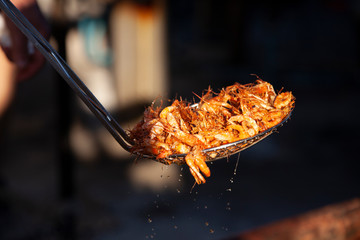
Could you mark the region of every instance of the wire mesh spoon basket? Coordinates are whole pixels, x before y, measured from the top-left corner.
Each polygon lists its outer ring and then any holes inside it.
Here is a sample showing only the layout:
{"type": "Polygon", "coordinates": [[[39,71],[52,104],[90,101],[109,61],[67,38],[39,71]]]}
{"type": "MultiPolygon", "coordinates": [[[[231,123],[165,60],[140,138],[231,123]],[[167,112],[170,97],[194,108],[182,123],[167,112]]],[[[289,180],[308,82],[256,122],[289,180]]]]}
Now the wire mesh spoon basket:
{"type": "MultiPolygon", "coordinates": [[[[201,152],[205,153],[207,160],[207,162],[218,160],[223,158],[227,158],[248,148],[259,142],[276,131],[280,127],[289,120],[292,112],[290,112],[280,123],[264,131],[259,133],[255,136],[243,139],[233,142],[221,145],[216,147],[205,149],[201,152]]],[[[157,159],[156,156],[150,155],[146,155],[142,155],[142,157],[155,160],[164,164],[169,164],[173,163],[180,164],[185,164],[185,156],[188,154],[176,154],[170,155],[165,158],[157,159]]]]}
{"type": "MultiPolygon", "coordinates": [[[[146,158],[166,164],[174,163],[181,164],[185,163],[185,158],[186,154],[174,154],[167,157],[158,159],[155,155],[150,155],[138,153],[132,153],[131,150],[134,143],[127,133],[103,106],[87,87],[73,71],[63,59],[48,42],[26,18],[9,0],[0,0],[0,8],[14,23],[24,34],[28,39],[42,54],[47,60],[69,85],[73,90],[105,127],[120,145],[123,148],[130,153],[137,155],[139,157],[146,158]]],[[[206,155],[208,161],[212,161],[228,157],[252,146],[270,135],[286,122],[291,117],[291,111],[279,124],[260,133],[252,137],[244,139],[234,142],[202,150],[206,155]]]]}

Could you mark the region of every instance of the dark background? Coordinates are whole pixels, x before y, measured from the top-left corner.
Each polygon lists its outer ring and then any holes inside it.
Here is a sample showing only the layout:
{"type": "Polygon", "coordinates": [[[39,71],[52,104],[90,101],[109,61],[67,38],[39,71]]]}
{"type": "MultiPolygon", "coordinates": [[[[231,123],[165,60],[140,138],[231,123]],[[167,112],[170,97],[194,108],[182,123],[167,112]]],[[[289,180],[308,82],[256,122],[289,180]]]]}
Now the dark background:
{"type": "MultiPolygon", "coordinates": [[[[285,3],[278,1],[187,1],[167,1],[167,24],[170,97],[180,96],[191,99],[210,85],[216,90],[233,82],[248,83],[256,79],[249,74],[256,74],[273,85],[276,90],[284,89],[292,91],[296,98],[295,108],[290,120],[274,134],[253,147],[241,153],[237,166],[237,156],[209,164],[212,174],[205,185],[193,187],[193,180],[185,165],[178,176],[163,176],[182,182],[179,187],[171,188],[164,185],[157,190],[145,189],[141,191],[134,187],[128,177],[129,169],[136,168],[133,164],[133,158],[115,159],[105,153],[96,161],[84,162],[67,157],[65,161],[60,159],[64,154],[59,145],[59,130],[64,124],[63,112],[59,112],[59,102],[70,100],[70,106],[77,104],[72,95],[61,95],[57,77],[50,67],[45,67],[35,78],[19,84],[13,104],[1,119],[0,134],[1,144],[0,149],[1,168],[0,239],[177,239],[191,238],[202,239],[221,239],[278,220],[293,216],[327,205],[359,197],[360,183],[358,152],[358,112],[360,100],[359,82],[359,30],[360,4],[356,1],[293,1],[285,3]]],[[[71,111],[70,123],[76,113],[71,111]]],[[[141,4],[150,4],[147,0],[141,4]]]]}

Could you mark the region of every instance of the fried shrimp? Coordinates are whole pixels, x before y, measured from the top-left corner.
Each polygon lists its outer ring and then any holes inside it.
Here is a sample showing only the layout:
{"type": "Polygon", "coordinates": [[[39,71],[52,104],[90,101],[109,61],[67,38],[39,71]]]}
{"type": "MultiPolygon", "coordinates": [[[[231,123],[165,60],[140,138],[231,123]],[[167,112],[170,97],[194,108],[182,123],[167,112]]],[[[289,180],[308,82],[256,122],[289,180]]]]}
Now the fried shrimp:
{"type": "MultiPolygon", "coordinates": [[[[185,161],[197,184],[202,184],[206,182],[205,177],[210,177],[210,170],[206,163],[207,155],[202,150],[218,146],[254,136],[280,123],[294,108],[295,99],[291,92],[276,93],[272,85],[258,78],[254,83],[242,85],[237,83],[222,89],[217,93],[213,92],[209,87],[201,97],[199,103],[195,106],[191,106],[189,102],[181,100],[176,100],[169,106],[162,109],[156,108],[152,105],[145,110],[143,120],[136,125],[130,132],[130,136],[135,143],[130,151],[137,153],[154,155],[159,159],[163,159],[173,154],[186,154],[185,161]]],[[[171,164],[170,159],[166,162],[171,164]]]]}

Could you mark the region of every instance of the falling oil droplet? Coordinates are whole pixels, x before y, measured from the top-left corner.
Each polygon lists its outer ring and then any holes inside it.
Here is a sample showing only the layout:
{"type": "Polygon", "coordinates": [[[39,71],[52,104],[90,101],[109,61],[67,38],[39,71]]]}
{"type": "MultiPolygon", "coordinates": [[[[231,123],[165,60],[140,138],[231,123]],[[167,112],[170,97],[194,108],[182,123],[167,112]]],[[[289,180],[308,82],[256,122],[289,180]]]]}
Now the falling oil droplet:
{"type": "Polygon", "coordinates": [[[231,202],[227,202],[226,210],[230,211],[231,210],[230,203],[231,202]]]}
{"type": "Polygon", "coordinates": [[[151,223],[152,221],[152,219],[150,218],[148,218],[148,222],[151,223]]]}
{"type": "Polygon", "coordinates": [[[181,193],[182,192],[178,189],[176,189],[177,191],[177,193],[181,193]]]}
{"type": "Polygon", "coordinates": [[[228,228],[223,226],[222,229],[222,230],[227,231],[228,231],[228,228]]]}
{"type": "Polygon", "coordinates": [[[205,226],[209,226],[209,223],[207,222],[205,222],[205,226]]]}
{"type": "Polygon", "coordinates": [[[178,229],[178,225],[177,227],[175,224],[174,229],[178,229]]]}
{"type": "Polygon", "coordinates": [[[207,209],[207,206],[205,204],[204,209],[207,209]]]}
{"type": "Polygon", "coordinates": [[[233,178],[231,178],[230,181],[232,184],[234,182],[233,178]]]}
{"type": "Polygon", "coordinates": [[[229,189],[226,189],[226,191],[231,192],[231,188],[227,188],[229,189]]]}
{"type": "Polygon", "coordinates": [[[215,232],[213,231],[215,230],[211,229],[208,231],[212,234],[215,232]]]}
{"type": "Polygon", "coordinates": [[[236,163],[234,171],[234,173],[232,174],[236,175],[239,162],[240,156],[240,152],[239,152],[236,163]]]}

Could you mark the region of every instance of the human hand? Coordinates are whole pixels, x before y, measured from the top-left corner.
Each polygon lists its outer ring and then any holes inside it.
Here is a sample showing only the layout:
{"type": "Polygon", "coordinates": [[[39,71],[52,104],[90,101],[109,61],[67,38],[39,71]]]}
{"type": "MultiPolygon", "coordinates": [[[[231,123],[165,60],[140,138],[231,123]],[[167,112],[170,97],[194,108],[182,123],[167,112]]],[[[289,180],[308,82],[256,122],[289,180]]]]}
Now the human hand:
{"type": "MultiPolygon", "coordinates": [[[[17,71],[16,79],[23,80],[28,78],[32,76],[42,67],[45,62],[45,60],[41,53],[31,45],[26,37],[16,26],[8,17],[5,17],[5,22],[8,29],[10,39],[9,44],[3,45],[1,46],[9,60],[15,63],[17,71]],[[30,45],[32,49],[29,48],[30,45]]],[[[37,3],[36,0],[12,0],[12,2],[34,26],[44,37],[48,39],[50,34],[50,28],[45,18],[41,12],[37,3]]]]}

